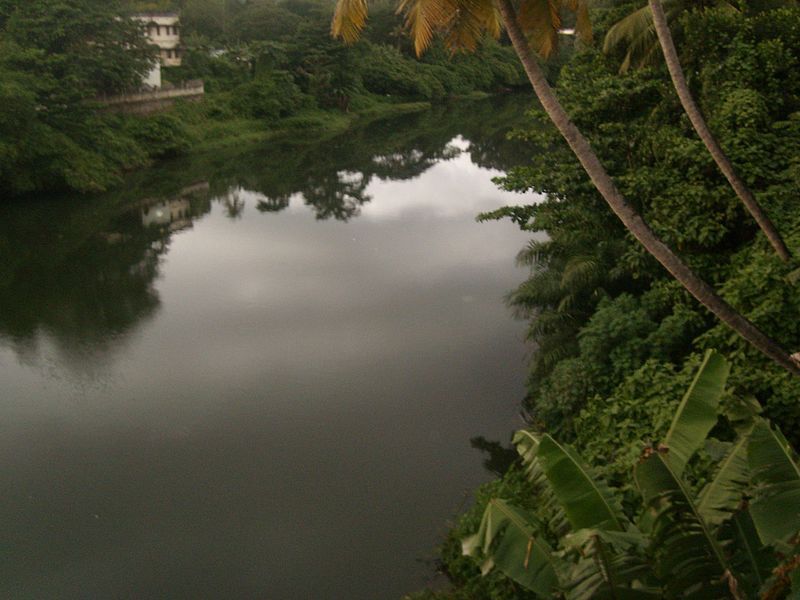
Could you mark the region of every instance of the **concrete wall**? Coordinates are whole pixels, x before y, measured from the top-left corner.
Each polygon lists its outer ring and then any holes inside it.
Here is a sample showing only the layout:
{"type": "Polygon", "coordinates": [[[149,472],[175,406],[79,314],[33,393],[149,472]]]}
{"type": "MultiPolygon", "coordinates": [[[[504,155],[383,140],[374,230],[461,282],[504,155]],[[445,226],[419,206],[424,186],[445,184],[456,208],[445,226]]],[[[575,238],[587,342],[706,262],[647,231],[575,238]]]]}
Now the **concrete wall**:
{"type": "Polygon", "coordinates": [[[163,110],[173,105],[176,100],[183,99],[189,101],[201,101],[204,96],[204,85],[201,80],[187,82],[176,87],[151,91],[139,92],[104,98],[97,99],[104,104],[107,110],[132,114],[149,114],[163,110]]]}

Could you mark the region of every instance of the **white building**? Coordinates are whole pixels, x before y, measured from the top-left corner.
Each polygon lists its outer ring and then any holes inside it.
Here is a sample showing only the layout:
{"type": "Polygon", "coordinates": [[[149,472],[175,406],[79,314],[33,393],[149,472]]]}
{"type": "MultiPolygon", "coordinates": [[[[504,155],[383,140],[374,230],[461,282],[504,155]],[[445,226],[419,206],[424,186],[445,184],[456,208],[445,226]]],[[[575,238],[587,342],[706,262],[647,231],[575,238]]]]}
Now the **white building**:
{"type": "Polygon", "coordinates": [[[152,12],[136,14],[132,16],[145,24],[147,37],[150,43],[158,46],[160,53],[159,60],[143,82],[145,86],[156,89],[161,87],[161,67],[181,66],[180,31],[179,14],[172,12],[152,12]]]}

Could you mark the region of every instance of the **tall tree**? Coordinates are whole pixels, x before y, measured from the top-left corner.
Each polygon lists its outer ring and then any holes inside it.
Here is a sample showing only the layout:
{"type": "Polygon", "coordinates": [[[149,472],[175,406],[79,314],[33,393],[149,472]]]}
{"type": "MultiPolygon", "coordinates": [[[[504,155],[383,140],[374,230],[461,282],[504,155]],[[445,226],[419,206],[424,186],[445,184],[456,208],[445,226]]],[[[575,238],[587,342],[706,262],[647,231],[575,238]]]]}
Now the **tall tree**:
{"type": "MultiPolygon", "coordinates": [[[[652,58],[654,47],[648,43],[651,37],[651,25],[655,32],[674,86],[681,103],[699,137],[739,198],[765,235],[781,259],[788,262],[791,258],[791,254],[776,227],[757,201],[749,188],[738,175],[733,165],[710,130],[688,86],[674,43],[663,6],[660,0],[649,0],[648,6],[638,10],[619,22],[609,30],[605,46],[606,50],[622,40],[627,40],[629,45],[623,65],[623,70],[629,66],[632,59],[637,56],[646,60],[652,58]]],[[[689,7],[676,4],[675,8],[685,10],[689,7]]],[[[722,5],[731,6],[726,1],[722,5]]],[[[673,11],[672,17],[679,11],[673,11]]]]}
{"type": "MultiPolygon", "coordinates": [[[[577,31],[585,36],[590,30],[586,0],[521,0],[519,17],[510,0],[402,0],[400,7],[407,14],[407,22],[418,53],[424,52],[437,32],[444,32],[446,45],[454,49],[474,50],[485,32],[498,36],[501,26],[505,28],[516,53],[543,108],[566,141],[596,188],[612,210],[636,239],[699,301],[725,323],[751,344],[794,375],[800,376],[800,365],[782,348],[717,294],[713,288],[698,276],[667,246],[662,242],[633,207],[625,200],[586,139],[571,120],[546,80],[544,73],[531,51],[527,34],[534,40],[539,54],[546,57],[555,47],[560,26],[559,8],[567,8],[577,13],[577,31]]],[[[351,43],[357,39],[367,19],[367,0],[338,0],[332,23],[332,33],[351,43]]]]}

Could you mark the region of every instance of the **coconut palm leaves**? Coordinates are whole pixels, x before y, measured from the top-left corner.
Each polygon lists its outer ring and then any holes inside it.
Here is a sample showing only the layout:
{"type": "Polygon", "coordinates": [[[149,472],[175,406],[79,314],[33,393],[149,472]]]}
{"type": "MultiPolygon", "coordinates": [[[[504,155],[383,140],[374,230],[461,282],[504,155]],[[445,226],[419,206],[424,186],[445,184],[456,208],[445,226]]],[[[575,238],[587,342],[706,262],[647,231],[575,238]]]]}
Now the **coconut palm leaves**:
{"type": "MultiPolygon", "coordinates": [[[[655,63],[659,55],[659,42],[653,22],[653,15],[649,5],[645,5],[624,17],[610,27],[604,39],[603,51],[607,53],[617,48],[622,48],[624,52],[624,57],[620,67],[620,72],[625,74],[631,67],[638,68],[655,63]]],[[[691,0],[669,0],[664,3],[664,10],[667,20],[671,23],[676,22],[679,16],[689,10],[714,6],[720,7],[727,10],[736,10],[732,3],[725,0],[709,0],[705,1],[691,0]]]]}
{"type": "Polygon", "coordinates": [[[334,35],[340,37],[347,43],[353,43],[358,40],[361,31],[366,23],[368,12],[367,0],[338,0],[336,6],[331,26],[331,30],[334,35]]]}
{"type": "MultiPolygon", "coordinates": [[[[777,550],[791,556],[800,526],[800,469],[786,440],[754,411],[737,422],[738,437],[732,442],[709,441],[708,434],[716,424],[730,365],[720,355],[709,351],[684,398],[678,403],[671,427],[662,442],[645,448],[632,476],[643,503],[635,518],[621,509],[617,491],[602,482],[573,449],[542,433],[519,431],[514,440],[537,494],[534,511],[522,511],[496,499],[487,508],[479,532],[464,543],[466,552],[480,559],[485,573],[495,568],[544,597],[560,592],[570,599],[672,597],[699,598],[748,598],[776,583],[768,580],[777,550]],[[686,473],[695,455],[708,442],[719,458],[708,482],[698,495],[686,473]]],[[[797,562],[788,561],[779,580],[789,586],[797,562]]]]}
{"type": "MultiPolygon", "coordinates": [[[[419,56],[428,48],[437,35],[441,35],[446,46],[452,51],[474,51],[486,34],[498,38],[502,29],[501,16],[492,0],[401,0],[397,11],[405,15],[406,26],[414,43],[415,50],[419,56]]],[[[591,24],[588,11],[588,0],[530,0],[521,4],[518,20],[520,26],[530,38],[533,47],[539,55],[547,59],[558,47],[558,33],[561,27],[561,14],[564,9],[576,13],[576,32],[585,42],[591,39],[591,24]]],[[[338,0],[332,26],[332,34],[349,43],[355,42],[365,23],[367,12],[366,0],[338,0]]]]}

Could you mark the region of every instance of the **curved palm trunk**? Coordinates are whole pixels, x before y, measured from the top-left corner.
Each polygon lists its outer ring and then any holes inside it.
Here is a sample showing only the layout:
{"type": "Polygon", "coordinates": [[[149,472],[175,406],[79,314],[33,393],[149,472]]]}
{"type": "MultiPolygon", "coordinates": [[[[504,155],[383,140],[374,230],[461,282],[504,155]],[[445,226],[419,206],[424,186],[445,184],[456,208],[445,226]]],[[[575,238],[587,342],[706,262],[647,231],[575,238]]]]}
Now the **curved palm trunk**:
{"type": "Polygon", "coordinates": [[[758,203],[749,189],[736,173],[731,163],[709,129],[689,89],[680,63],[660,0],[649,0],[654,25],[672,81],[681,103],[694,128],[718,166],[739,198],[753,217],[781,259],[785,261],[791,260],[791,255],[777,229],[758,203]]]}
{"type": "Polygon", "coordinates": [[[800,363],[795,362],[786,351],[716,294],[713,288],[695,274],[659,239],[633,207],[628,204],[602,165],[588,142],[569,118],[547,82],[541,69],[532,56],[528,43],[517,22],[515,12],[510,0],[495,0],[504,25],[532,86],[543,107],[578,159],[596,188],[626,227],[646,249],[700,302],[747,341],[791,373],[800,376],[800,363]]]}

